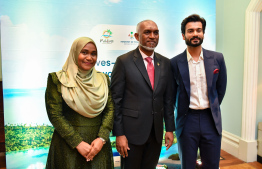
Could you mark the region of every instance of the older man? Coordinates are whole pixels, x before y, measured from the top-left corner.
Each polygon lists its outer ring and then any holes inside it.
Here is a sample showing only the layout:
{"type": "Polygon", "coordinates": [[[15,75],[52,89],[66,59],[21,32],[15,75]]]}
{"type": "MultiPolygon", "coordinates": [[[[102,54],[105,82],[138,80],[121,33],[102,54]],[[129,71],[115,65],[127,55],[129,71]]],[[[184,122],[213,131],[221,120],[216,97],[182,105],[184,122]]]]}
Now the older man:
{"type": "Polygon", "coordinates": [[[159,31],[156,23],[150,20],[145,20],[137,24],[137,32],[135,33],[135,37],[139,42],[139,46],[134,50],[122,55],[117,58],[114,68],[112,72],[111,85],[112,94],[115,105],[115,116],[113,133],[116,137],[116,147],[121,156],[121,167],[127,169],[137,169],[141,168],[152,169],[156,167],[159,157],[161,149],[163,134],[163,119],[164,117],[166,130],[165,141],[167,149],[173,144],[173,131],[175,130],[172,91],[172,84],[170,80],[172,78],[170,60],[155,52],[154,50],[158,43],[159,37],[159,31]]]}

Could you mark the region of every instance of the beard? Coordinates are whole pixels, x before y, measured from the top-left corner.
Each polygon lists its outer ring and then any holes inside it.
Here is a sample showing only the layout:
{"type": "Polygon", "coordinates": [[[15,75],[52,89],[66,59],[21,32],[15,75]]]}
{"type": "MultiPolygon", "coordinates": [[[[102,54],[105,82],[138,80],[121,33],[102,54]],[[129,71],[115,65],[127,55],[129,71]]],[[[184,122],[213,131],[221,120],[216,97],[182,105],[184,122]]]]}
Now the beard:
{"type": "Polygon", "coordinates": [[[153,50],[157,47],[153,47],[143,46],[139,41],[139,46],[140,46],[145,49],[149,51],[155,51],[153,50]]]}
{"type": "Polygon", "coordinates": [[[197,37],[199,36],[194,36],[193,38],[189,39],[185,38],[185,42],[187,46],[195,47],[200,46],[203,42],[203,38],[197,37]],[[190,42],[194,39],[196,38],[200,41],[199,42],[194,44],[190,42]]]}

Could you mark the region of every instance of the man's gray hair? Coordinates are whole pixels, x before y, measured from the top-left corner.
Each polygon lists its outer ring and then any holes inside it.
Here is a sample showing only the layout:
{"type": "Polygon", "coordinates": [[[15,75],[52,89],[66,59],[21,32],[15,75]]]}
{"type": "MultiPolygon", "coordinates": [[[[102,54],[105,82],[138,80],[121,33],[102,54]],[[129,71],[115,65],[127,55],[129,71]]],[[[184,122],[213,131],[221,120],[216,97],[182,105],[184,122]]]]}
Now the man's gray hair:
{"type": "Polygon", "coordinates": [[[148,21],[156,23],[154,21],[147,19],[148,20],[144,20],[138,23],[136,29],[136,33],[139,33],[139,31],[141,23],[146,22],[150,22],[148,21]]]}

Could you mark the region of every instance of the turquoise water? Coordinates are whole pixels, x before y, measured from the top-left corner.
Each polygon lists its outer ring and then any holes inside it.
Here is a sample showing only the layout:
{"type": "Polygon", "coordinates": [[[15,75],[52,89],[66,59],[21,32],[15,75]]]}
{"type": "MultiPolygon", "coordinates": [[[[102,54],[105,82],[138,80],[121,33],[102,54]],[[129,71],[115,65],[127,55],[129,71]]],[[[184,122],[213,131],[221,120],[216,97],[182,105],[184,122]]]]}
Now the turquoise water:
{"type": "Polygon", "coordinates": [[[159,161],[166,159],[171,155],[174,154],[178,153],[178,149],[177,144],[173,144],[169,149],[169,150],[166,151],[166,147],[164,146],[162,146],[160,157],[159,161]]]}
{"type": "Polygon", "coordinates": [[[4,98],[4,114],[5,124],[24,124],[39,125],[46,124],[51,125],[46,112],[45,103],[45,88],[40,88],[38,89],[5,89],[3,90],[4,98]]]}
{"type": "Polygon", "coordinates": [[[34,148],[36,149],[32,149],[20,151],[7,152],[6,155],[6,164],[7,169],[42,169],[46,166],[45,165],[47,158],[49,148],[34,148]]]}
{"type": "MultiPolygon", "coordinates": [[[[20,151],[7,152],[6,155],[6,159],[7,169],[43,169],[45,166],[47,158],[49,148],[45,148],[41,147],[43,148],[38,148],[20,151]]],[[[159,162],[161,162],[161,160],[168,158],[169,155],[177,153],[177,144],[175,144],[171,146],[171,147],[168,151],[164,150],[167,148],[163,147],[162,148],[162,149],[160,157],[159,162]]],[[[117,154],[117,151],[114,147],[113,150],[113,154],[117,154]]]]}

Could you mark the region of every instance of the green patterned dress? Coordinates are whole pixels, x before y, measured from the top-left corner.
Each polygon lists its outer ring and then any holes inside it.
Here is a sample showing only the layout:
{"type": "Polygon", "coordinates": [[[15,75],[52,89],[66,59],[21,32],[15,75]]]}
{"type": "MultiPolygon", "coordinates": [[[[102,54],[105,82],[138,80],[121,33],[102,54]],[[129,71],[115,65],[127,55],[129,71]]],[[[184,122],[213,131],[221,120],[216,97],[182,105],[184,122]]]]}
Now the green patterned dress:
{"type": "MultiPolygon", "coordinates": [[[[113,116],[114,108],[112,99],[110,91],[109,92],[107,104],[103,112],[98,116],[94,118],[88,118],[81,115],[76,112],[68,106],[65,102],[62,97],[61,88],[61,84],[58,79],[55,73],[49,73],[48,80],[45,98],[46,104],[47,113],[50,121],[53,125],[55,129],[53,135],[50,147],[46,165],[47,169],[113,169],[113,161],[111,145],[109,138],[109,135],[113,127],[113,116]],[[94,157],[93,161],[87,162],[85,158],[77,151],[76,147],[82,140],[90,144],[96,137],[101,137],[105,139],[106,143],[98,154],[94,157]]],[[[108,84],[110,84],[107,74],[108,84]]]]}

